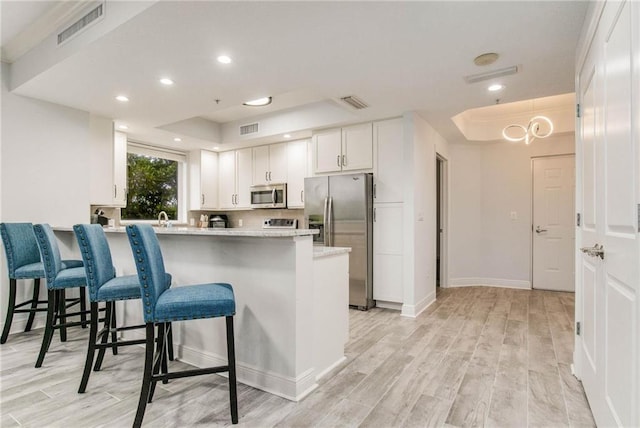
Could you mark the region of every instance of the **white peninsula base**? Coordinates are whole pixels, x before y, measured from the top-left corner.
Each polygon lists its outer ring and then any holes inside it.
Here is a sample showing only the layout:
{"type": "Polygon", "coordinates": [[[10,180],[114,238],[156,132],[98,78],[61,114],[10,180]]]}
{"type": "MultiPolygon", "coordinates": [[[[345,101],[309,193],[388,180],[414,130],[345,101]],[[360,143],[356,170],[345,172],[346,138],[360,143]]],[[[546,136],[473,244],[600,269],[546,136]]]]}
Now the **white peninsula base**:
{"type": "MultiPolygon", "coordinates": [[[[203,230],[173,231],[169,229],[158,233],[167,271],[173,275],[173,287],[208,282],[227,282],[232,284],[236,299],[235,334],[237,374],[238,381],[294,401],[300,400],[317,386],[316,380],[344,360],[344,346],[348,338],[348,249],[313,249],[311,233],[299,230],[277,234],[260,231],[239,233],[203,230]]],[[[226,351],[224,319],[206,319],[173,323],[175,347],[179,360],[200,367],[226,364],[226,351]]],[[[126,234],[123,229],[116,229],[107,234],[118,275],[128,275],[136,272],[126,234]]],[[[134,325],[142,322],[140,300],[118,303],[118,324],[134,325]]],[[[72,232],[58,227],[56,232],[69,256],[79,257],[78,247],[72,232]]]]}

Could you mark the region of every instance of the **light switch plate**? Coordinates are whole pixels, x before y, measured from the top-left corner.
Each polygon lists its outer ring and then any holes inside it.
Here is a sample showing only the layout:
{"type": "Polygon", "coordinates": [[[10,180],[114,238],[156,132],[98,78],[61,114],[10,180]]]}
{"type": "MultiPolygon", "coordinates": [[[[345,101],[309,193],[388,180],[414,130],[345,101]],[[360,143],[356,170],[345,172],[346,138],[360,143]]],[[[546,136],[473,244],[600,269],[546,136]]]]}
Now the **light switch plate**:
{"type": "Polygon", "coordinates": [[[518,219],[517,212],[515,211],[511,211],[510,216],[511,220],[516,220],[518,219]]]}

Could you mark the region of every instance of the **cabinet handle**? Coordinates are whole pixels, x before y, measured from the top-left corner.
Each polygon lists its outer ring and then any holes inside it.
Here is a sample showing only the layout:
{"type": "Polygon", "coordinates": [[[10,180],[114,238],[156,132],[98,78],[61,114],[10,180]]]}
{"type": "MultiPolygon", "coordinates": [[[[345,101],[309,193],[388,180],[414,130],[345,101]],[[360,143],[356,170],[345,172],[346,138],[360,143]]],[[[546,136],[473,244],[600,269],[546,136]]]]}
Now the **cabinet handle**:
{"type": "Polygon", "coordinates": [[[341,166],[340,159],[340,155],[337,155],[337,166],[339,167],[341,166]]]}
{"type": "Polygon", "coordinates": [[[271,172],[270,170],[268,174],[269,174],[269,181],[273,180],[272,179],[271,176],[272,175],[271,172]]]}
{"type": "Polygon", "coordinates": [[[235,194],[232,194],[231,197],[232,201],[232,205],[236,204],[235,203],[235,194]]]}
{"type": "Polygon", "coordinates": [[[376,222],[376,208],[374,208],[373,211],[373,221],[376,222]]]}
{"type": "Polygon", "coordinates": [[[376,194],[376,185],[374,182],[373,187],[373,198],[375,199],[377,197],[376,194]]]}
{"type": "Polygon", "coordinates": [[[265,182],[269,181],[268,180],[268,173],[269,172],[265,171],[265,182]]]}
{"type": "Polygon", "coordinates": [[[114,200],[117,196],[117,185],[114,185],[114,200]]]}
{"type": "Polygon", "coordinates": [[[347,166],[346,157],[346,155],[342,155],[342,164],[343,168],[345,166],[347,166]]]}
{"type": "Polygon", "coordinates": [[[300,195],[301,202],[304,202],[304,190],[301,190],[300,195]]]}
{"type": "Polygon", "coordinates": [[[201,205],[204,206],[205,202],[205,196],[203,193],[201,196],[201,205]]]}

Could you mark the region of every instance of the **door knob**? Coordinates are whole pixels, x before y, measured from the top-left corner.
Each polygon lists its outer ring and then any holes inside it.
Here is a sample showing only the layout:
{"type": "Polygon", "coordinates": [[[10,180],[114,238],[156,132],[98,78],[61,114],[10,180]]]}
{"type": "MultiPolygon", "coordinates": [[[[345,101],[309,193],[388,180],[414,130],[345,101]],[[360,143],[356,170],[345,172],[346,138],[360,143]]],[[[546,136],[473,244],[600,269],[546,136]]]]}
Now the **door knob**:
{"type": "Polygon", "coordinates": [[[581,251],[586,254],[593,257],[599,257],[604,260],[604,250],[603,246],[596,243],[593,247],[584,247],[580,248],[581,251]]]}
{"type": "Polygon", "coordinates": [[[545,232],[548,230],[546,229],[541,229],[539,225],[537,226],[535,231],[539,234],[540,233],[545,232]]]}

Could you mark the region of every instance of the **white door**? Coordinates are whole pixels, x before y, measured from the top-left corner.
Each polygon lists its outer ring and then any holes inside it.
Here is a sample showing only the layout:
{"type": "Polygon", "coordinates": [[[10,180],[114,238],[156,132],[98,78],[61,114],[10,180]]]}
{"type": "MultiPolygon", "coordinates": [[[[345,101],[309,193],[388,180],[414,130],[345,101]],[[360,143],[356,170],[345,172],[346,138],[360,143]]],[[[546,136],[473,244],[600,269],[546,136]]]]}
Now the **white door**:
{"type": "Polygon", "coordinates": [[[640,399],[638,392],[640,373],[638,301],[640,284],[640,241],[638,231],[640,149],[638,121],[640,66],[637,62],[633,70],[632,58],[640,52],[638,25],[640,21],[640,4],[632,2],[607,2],[585,60],[579,69],[578,96],[582,111],[577,148],[579,172],[578,210],[584,218],[576,239],[584,252],[578,252],[577,276],[576,320],[581,323],[581,335],[577,336],[575,358],[577,375],[582,379],[586,394],[598,426],[640,426],[640,399]]]}
{"type": "Polygon", "coordinates": [[[575,245],[574,206],[575,184],[575,160],[573,155],[561,156],[533,158],[533,271],[532,280],[533,288],[560,291],[574,291],[575,287],[574,253],[575,245]]]}
{"type": "Polygon", "coordinates": [[[304,140],[288,142],[287,154],[288,158],[287,163],[287,206],[290,208],[304,208],[304,179],[307,175],[308,156],[307,152],[308,142],[304,140]]]}

